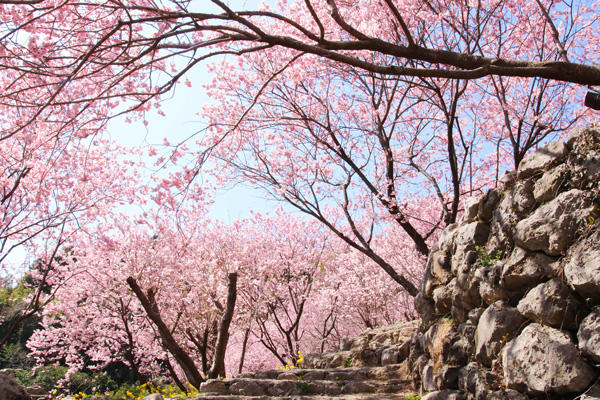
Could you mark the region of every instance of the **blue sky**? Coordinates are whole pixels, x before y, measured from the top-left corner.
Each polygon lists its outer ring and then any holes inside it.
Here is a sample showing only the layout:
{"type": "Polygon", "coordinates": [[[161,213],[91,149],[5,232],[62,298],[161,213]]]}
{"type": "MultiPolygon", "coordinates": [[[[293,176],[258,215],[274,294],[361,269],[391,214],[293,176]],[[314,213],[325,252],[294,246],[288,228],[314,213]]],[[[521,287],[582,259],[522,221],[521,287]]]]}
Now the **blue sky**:
{"type": "MultiPolygon", "coordinates": [[[[153,145],[161,152],[161,146],[165,137],[173,144],[188,138],[204,127],[202,120],[196,113],[200,110],[202,105],[207,103],[211,100],[205,95],[202,85],[210,81],[211,77],[203,64],[196,67],[187,77],[192,83],[192,88],[179,84],[172,95],[164,98],[162,106],[166,116],[161,116],[154,112],[146,114],[147,126],[140,120],[129,123],[125,123],[125,117],[120,117],[111,121],[107,130],[110,137],[118,143],[126,146],[143,147],[153,145]]],[[[280,204],[270,200],[266,200],[263,192],[248,186],[239,185],[232,188],[225,188],[218,191],[209,216],[225,222],[231,222],[239,218],[250,217],[250,210],[262,212],[272,210],[280,204]]],[[[193,150],[193,140],[190,144],[193,150]]]]}

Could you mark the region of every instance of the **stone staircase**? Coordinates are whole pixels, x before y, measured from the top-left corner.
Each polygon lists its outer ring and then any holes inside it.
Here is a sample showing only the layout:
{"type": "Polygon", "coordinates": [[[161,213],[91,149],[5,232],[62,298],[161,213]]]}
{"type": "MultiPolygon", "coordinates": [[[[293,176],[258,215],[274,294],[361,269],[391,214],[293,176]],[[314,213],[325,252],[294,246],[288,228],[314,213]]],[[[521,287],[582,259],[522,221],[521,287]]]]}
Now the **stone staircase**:
{"type": "Polygon", "coordinates": [[[337,399],[344,400],[407,399],[414,398],[407,362],[409,339],[418,326],[418,320],[405,323],[397,324],[367,331],[355,338],[343,341],[340,350],[321,354],[305,355],[302,367],[289,370],[275,369],[244,374],[237,377],[224,380],[210,380],[203,383],[199,389],[200,394],[196,399],[232,400],[237,399],[307,399],[337,399]]]}

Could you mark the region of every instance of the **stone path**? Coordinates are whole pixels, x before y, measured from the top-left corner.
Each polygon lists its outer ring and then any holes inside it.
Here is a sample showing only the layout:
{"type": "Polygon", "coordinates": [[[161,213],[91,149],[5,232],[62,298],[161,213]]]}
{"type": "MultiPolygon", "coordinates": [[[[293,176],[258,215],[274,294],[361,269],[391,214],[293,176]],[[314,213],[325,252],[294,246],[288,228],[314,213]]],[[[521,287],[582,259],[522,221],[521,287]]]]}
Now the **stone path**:
{"type": "Polygon", "coordinates": [[[309,400],[329,399],[350,400],[393,400],[410,399],[414,394],[410,380],[410,374],[405,360],[408,355],[408,340],[416,328],[417,322],[411,322],[368,331],[356,338],[345,340],[339,350],[316,355],[306,355],[303,367],[289,370],[269,370],[250,373],[226,380],[210,380],[202,384],[199,390],[201,394],[195,399],[236,400],[304,399],[309,400]]]}

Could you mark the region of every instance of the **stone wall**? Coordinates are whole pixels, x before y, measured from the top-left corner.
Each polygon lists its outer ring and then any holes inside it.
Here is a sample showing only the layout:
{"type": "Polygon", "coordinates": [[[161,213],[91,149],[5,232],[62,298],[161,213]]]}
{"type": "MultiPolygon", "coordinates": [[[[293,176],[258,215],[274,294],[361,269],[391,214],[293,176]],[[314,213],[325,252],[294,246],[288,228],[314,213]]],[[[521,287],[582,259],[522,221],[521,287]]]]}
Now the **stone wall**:
{"type": "Polygon", "coordinates": [[[523,160],[518,170],[508,173],[502,178],[500,187],[466,202],[464,215],[460,221],[446,228],[435,251],[429,256],[425,277],[415,303],[422,319],[421,325],[410,341],[413,377],[424,392],[434,392],[426,398],[509,399],[547,398],[570,399],[583,394],[582,399],[600,399],[599,369],[600,359],[600,128],[572,130],[566,143],[561,141],[548,144],[523,160]]]}

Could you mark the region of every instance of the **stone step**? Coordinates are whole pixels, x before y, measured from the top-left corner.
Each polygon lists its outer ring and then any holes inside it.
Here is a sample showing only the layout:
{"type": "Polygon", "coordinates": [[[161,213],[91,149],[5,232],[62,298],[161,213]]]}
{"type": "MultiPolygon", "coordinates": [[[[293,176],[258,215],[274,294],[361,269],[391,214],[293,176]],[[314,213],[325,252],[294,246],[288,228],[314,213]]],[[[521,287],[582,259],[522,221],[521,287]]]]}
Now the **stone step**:
{"type": "Polygon", "coordinates": [[[352,367],[379,366],[400,363],[408,357],[410,345],[410,341],[406,341],[399,344],[388,345],[390,346],[355,348],[346,350],[314,354],[309,354],[304,357],[303,368],[315,368],[320,369],[329,368],[352,367]]]}
{"type": "Polygon", "coordinates": [[[347,351],[353,349],[372,349],[390,347],[402,344],[410,340],[411,335],[417,330],[420,320],[414,320],[412,321],[400,322],[395,324],[383,326],[365,331],[356,337],[343,339],[340,346],[340,351],[347,351]]]}
{"type": "Polygon", "coordinates": [[[262,396],[286,396],[315,395],[336,396],[348,394],[383,393],[394,393],[410,391],[410,381],[398,379],[378,380],[303,380],[234,378],[227,380],[209,380],[201,385],[199,391],[203,393],[225,395],[262,396]]]}
{"type": "Polygon", "coordinates": [[[201,394],[195,397],[194,400],[198,399],[207,400],[325,400],[329,399],[336,400],[413,400],[417,398],[413,392],[407,391],[406,392],[390,393],[362,394],[356,394],[335,396],[327,395],[305,395],[283,396],[249,396],[227,395],[221,395],[201,394]]]}
{"type": "Polygon", "coordinates": [[[259,379],[276,379],[299,380],[372,380],[403,379],[409,379],[411,375],[405,362],[400,364],[395,364],[379,367],[331,368],[323,369],[299,368],[288,370],[267,370],[244,374],[236,378],[259,379]]]}

